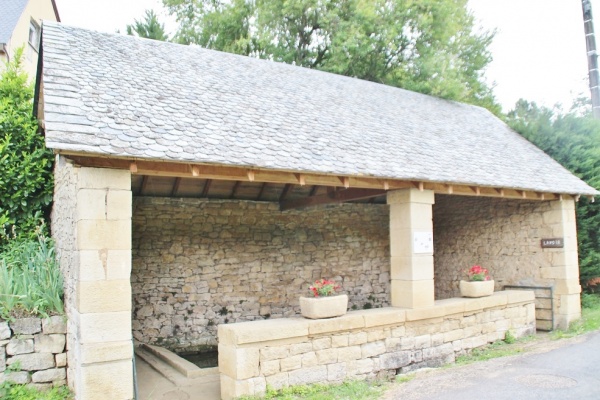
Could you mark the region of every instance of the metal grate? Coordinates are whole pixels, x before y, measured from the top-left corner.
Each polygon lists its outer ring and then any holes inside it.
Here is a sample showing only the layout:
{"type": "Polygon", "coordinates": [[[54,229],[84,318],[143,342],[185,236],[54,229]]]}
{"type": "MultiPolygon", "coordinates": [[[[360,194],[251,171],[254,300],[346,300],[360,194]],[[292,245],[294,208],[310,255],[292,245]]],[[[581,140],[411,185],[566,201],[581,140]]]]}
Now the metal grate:
{"type": "Polygon", "coordinates": [[[550,331],[554,329],[553,294],[553,287],[541,286],[531,286],[509,285],[505,285],[504,290],[510,289],[523,290],[533,290],[535,295],[536,325],[536,329],[542,331],[550,331]]]}

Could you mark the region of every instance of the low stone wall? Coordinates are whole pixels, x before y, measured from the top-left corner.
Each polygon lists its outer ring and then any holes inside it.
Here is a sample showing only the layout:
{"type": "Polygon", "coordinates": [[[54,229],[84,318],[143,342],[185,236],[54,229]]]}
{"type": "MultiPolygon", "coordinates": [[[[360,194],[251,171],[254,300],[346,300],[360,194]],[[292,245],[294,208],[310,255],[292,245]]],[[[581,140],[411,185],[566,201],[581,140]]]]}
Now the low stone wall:
{"type": "Polygon", "coordinates": [[[43,389],[66,384],[66,372],[67,358],[65,346],[66,338],[66,318],[62,316],[56,316],[45,319],[39,318],[27,318],[17,319],[12,322],[0,321],[0,373],[0,382],[11,381],[20,384],[29,384],[39,389],[43,389]]]}
{"type": "Polygon", "coordinates": [[[506,330],[510,330],[517,337],[535,333],[534,293],[529,291],[501,291],[491,296],[477,299],[454,298],[437,301],[433,308],[415,309],[385,308],[350,312],[342,317],[318,320],[294,318],[219,325],[219,368],[221,379],[221,395],[224,400],[246,395],[263,394],[268,385],[275,388],[319,382],[339,382],[349,379],[360,379],[400,373],[424,367],[436,367],[455,361],[455,357],[466,353],[473,349],[504,338],[506,330]]]}

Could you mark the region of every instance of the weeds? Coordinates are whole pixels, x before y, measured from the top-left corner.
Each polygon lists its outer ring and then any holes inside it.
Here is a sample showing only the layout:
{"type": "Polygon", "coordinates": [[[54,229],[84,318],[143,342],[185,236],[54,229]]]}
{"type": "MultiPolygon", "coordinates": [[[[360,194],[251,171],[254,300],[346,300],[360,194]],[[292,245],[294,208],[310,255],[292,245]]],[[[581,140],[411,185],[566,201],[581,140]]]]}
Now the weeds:
{"type": "Polygon", "coordinates": [[[11,239],[0,254],[0,318],[8,320],[12,316],[21,314],[40,315],[46,317],[53,314],[62,314],[64,309],[62,300],[63,294],[63,279],[55,258],[54,246],[52,240],[48,238],[39,229],[36,240],[28,239],[11,239]]]}
{"type": "Polygon", "coordinates": [[[384,391],[386,383],[379,381],[347,381],[338,385],[317,384],[301,386],[292,386],[278,390],[267,387],[267,391],[263,397],[243,397],[242,400],[274,399],[283,400],[294,400],[298,399],[319,400],[363,400],[378,399],[384,391]]]}
{"type": "Polygon", "coordinates": [[[587,294],[583,293],[581,297],[582,311],[582,318],[579,320],[574,322],[565,330],[556,330],[551,333],[552,339],[556,339],[569,338],[600,329],[600,296],[597,294],[587,294]]]}
{"type": "Polygon", "coordinates": [[[56,387],[46,391],[39,391],[35,388],[24,385],[15,384],[10,382],[0,383],[0,398],[4,400],[71,400],[73,397],[67,386],[56,387]]]}

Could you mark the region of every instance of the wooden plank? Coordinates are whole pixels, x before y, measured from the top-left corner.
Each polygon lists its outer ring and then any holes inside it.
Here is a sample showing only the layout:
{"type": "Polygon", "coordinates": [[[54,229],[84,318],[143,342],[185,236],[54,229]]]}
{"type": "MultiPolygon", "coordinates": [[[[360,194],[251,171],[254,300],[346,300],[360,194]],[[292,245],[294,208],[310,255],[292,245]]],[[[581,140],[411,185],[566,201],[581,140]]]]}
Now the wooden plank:
{"type": "Polygon", "coordinates": [[[317,196],[308,197],[296,200],[284,201],[280,200],[280,210],[283,211],[293,209],[303,208],[320,205],[340,203],[356,200],[369,199],[387,194],[385,190],[367,189],[359,189],[353,188],[343,190],[331,191],[326,194],[317,196]]]}

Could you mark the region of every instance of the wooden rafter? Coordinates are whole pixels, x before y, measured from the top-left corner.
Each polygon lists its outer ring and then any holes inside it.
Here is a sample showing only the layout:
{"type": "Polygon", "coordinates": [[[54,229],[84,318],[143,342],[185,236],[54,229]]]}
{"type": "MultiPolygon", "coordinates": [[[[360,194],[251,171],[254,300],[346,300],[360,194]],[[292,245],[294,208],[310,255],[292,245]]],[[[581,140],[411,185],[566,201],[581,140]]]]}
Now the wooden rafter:
{"type": "Polygon", "coordinates": [[[266,188],[267,184],[265,181],[261,186],[259,193],[257,197],[257,200],[259,200],[261,199],[266,188]]]}
{"type": "Polygon", "coordinates": [[[172,189],[171,195],[172,197],[176,197],[180,187],[181,182],[181,178],[177,177],[179,178],[176,178],[172,189]]]}
{"type": "Polygon", "coordinates": [[[236,181],[233,186],[232,191],[230,195],[230,199],[234,199],[240,185],[240,181],[236,181]]]}
{"type": "MultiPolygon", "coordinates": [[[[136,175],[215,180],[249,182],[252,178],[254,182],[299,185],[301,180],[307,185],[343,188],[376,189],[395,190],[409,188],[415,188],[419,190],[430,190],[440,194],[448,194],[450,184],[452,188],[452,195],[458,195],[496,197],[540,200],[542,196],[538,192],[496,187],[491,187],[419,181],[384,179],[372,177],[356,176],[347,176],[279,171],[217,165],[188,164],[163,161],[151,161],[139,159],[106,158],[63,152],[62,154],[73,160],[74,164],[90,167],[125,169],[136,175]],[[131,167],[134,162],[136,167],[131,167]]],[[[553,200],[558,199],[560,194],[544,192],[544,200],[553,200]]],[[[562,194],[571,199],[574,195],[562,194]]]]}
{"type": "Polygon", "coordinates": [[[377,189],[353,189],[345,189],[334,191],[330,191],[326,194],[299,199],[295,200],[285,201],[280,200],[280,210],[282,211],[320,205],[340,203],[356,200],[368,199],[387,194],[385,190],[377,189]]]}
{"type": "Polygon", "coordinates": [[[310,192],[309,196],[314,196],[317,192],[319,188],[319,185],[313,185],[310,192]]]}
{"type": "Polygon", "coordinates": [[[212,183],[212,179],[207,179],[203,188],[201,195],[201,197],[208,197],[209,190],[212,183]]]}
{"type": "Polygon", "coordinates": [[[149,179],[149,177],[148,176],[144,176],[142,179],[142,182],[139,190],[138,195],[143,196],[145,191],[146,191],[149,179]]]}
{"type": "Polygon", "coordinates": [[[289,193],[290,189],[292,185],[290,184],[286,184],[283,189],[281,194],[279,198],[279,201],[280,203],[284,201],[289,193]]]}

